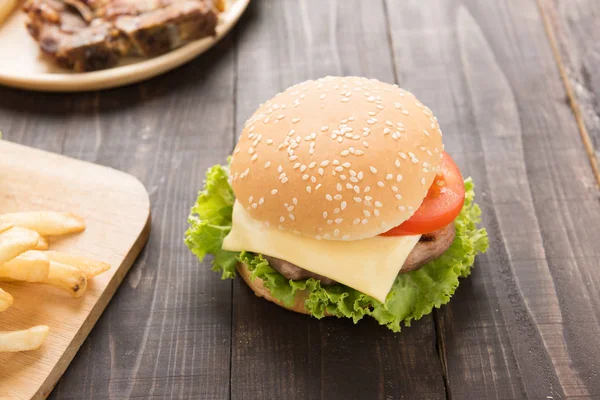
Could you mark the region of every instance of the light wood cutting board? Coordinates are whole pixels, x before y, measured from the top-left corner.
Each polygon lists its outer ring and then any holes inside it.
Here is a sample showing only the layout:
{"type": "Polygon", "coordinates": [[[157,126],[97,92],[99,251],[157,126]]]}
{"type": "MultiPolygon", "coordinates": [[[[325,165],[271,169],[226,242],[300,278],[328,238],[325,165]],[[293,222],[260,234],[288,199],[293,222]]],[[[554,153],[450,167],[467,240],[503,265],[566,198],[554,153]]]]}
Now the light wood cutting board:
{"type": "Polygon", "coordinates": [[[0,287],[14,296],[14,305],[0,315],[0,330],[9,331],[28,328],[37,325],[49,325],[50,334],[41,348],[33,352],[15,353],[0,353],[0,399],[13,399],[46,398],[60,378],[110,300],[148,238],[150,229],[150,207],[148,194],[141,182],[131,175],[108,168],[6,142],[0,140],[0,213],[20,211],[49,210],[74,212],[84,217],[87,227],[83,233],[51,241],[51,249],[66,251],[104,261],[112,265],[110,270],[90,281],[83,297],[75,299],[68,294],[46,285],[0,282],[0,287]]]}

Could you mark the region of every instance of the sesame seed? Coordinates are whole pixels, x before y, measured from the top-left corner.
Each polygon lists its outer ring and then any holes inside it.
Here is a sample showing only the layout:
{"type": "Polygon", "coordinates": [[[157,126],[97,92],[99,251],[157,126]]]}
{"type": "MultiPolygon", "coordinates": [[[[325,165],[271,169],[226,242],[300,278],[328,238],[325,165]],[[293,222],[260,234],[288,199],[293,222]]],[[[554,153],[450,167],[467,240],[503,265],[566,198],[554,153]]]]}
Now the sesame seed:
{"type": "Polygon", "coordinates": [[[328,130],[330,128],[327,126],[323,126],[319,129],[323,132],[324,132],[328,130]]]}
{"type": "Polygon", "coordinates": [[[383,187],[385,186],[384,182],[380,181],[378,181],[377,184],[379,187],[383,187]]]}
{"type": "Polygon", "coordinates": [[[353,223],[355,225],[359,224],[361,220],[359,219],[361,218],[358,218],[354,220],[353,223]]]}
{"type": "Polygon", "coordinates": [[[321,162],[320,165],[322,167],[327,167],[325,166],[329,165],[329,161],[327,160],[325,160],[321,162]]]}
{"type": "Polygon", "coordinates": [[[284,114],[279,114],[277,117],[278,120],[280,120],[286,117],[285,116],[284,114]]]}
{"type": "Polygon", "coordinates": [[[263,121],[263,123],[267,124],[270,120],[270,117],[266,117],[263,121]]]}
{"type": "Polygon", "coordinates": [[[346,162],[342,164],[343,167],[348,168],[352,165],[351,164],[350,162],[346,162]]]}
{"type": "Polygon", "coordinates": [[[376,108],[380,110],[383,110],[385,108],[381,105],[378,105],[376,108]]]}
{"type": "Polygon", "coordinates": [[[292,118],[292,123],[294,123],[294,124],[300,121],[300,118],[294,118],[293,120],[292,118]]]}
{"type": "Polygon", "coordinates": [[[387,125],[391,127],[393,126],[393,125],[392,121],[386,120],[385,124],[386,122],[386,126],[387,125]]]}
{"type": "Polygon", "coordinates": [[[393,175],[390,173],[391,174],[387,174],[385,178],[387,180],[389,180],[393,179],[393,175]]]}
{"type": "MultiPolygon", "coordinates": [[[[341,174],[340,175],[340,179],[344,181],[345,180],[347,179],[345,175],[341,174]]],[[[335,172],[334,173],[335,175],[335,172]]]]}
{"type": "Polygon", "coordinates": [[[361,223],[363,224],[367,224],[368,223],[368,219],[366,218],[362,220],[361,223]]]}
{"type": "Polygon", "coordinates": [[[373,211],[374,215],[378,217],[380,214],[380,213],[378,209],[374,209],[373,211]]]}
{"type": "Polygon", "coordinates": [[[346,186],[346,188],[351,190],[353,189],[353,185],[351,183],[347,183],[346,186]]]}
{"type": "Polygon", "coordinates": [[[381,208],[383,205],[381,202],[377,201],[375,201],[375,207],[381,208]]]}
{"type": "Polygon", "coordinates": [[[316,183],[316,177],[315,176],[311,176],[311,181],[312,183],[316,183]]]}
{"type": "Polygon", "coordinates": [[[363,179],[363,175],[364,176],[362,171],[360,171],[357,175],[358,179],[361,180],[363,179]]]}
{"type": "Polygon", "coordinates": [[[328,214],[325,210],[322,215],[324,219],[326,219],[328,215],[328,214]]]}
{"type": "Polygon", "coordinates": [[[340,204],[341,210],[344,210],[346,208],[347,204],[347,203],[348,202],[344,201],[340,204]]]}
{"type": "Polygon", "coordinates": [[[362,143],[364,147],[368,148],[369,146],[368,142],[364,141],[362,143]]]}
{"type": "Polygon", "coordinates": [[[360,189],[358,185],[355,185],[353,188],[356,193],[358,194],[360,193],[360,189]]]}
{"type": "Polygon", "coordinates": [[[302,177],[303,180],[306,180],[310,177],[309,176],[308,174],[304,174],[302,177]]]}
{"type": "Polygon", "coordinates": [[[332,201],[333,199],[331,195],[330,194],[326,194],[325,196],[328,201],[332,201]]]}
{"type": "Polygon", "coordinates": [[[395,197],[397,200],[401,200],[402,198],[403,197],[399,194],[396,194],[395,197]]]}
{"type": "Polygon", "coordinates": [[[281,172],[282,174],[283,168],[280,164],[277,169],[277,170],[280,174],[281,172]]]}
{"type": "Polygon", "coordinates": [[[341,184],[338,182],[336,185],[336,190],[338,191],[342,191],[343,188],[341,184]]]}
{"type": "Polygon", "coordinates": [[[307,186],[306,189],[307,192],[310,193],[311,193],[312,189],[311,186],[307,186]]]}
{"type": "Polygon", "coordinates": [[[371,215],[371,214],[368,210],[364,209],[366,210],[363,210],[363,213],[365,217],[370,217],[371,215]]]}
{"type": "Polygon", "coordinates": [[[289,216],[289,217],[291,220],[295,220],[295,218],[294,214],[290,213],[289,216]]]}
{"type": "Polygon", "coordinates": [[[343,138],[342,136],[338,136],[336,140],[337,140],[337,142],[341,143],[343,142],[343,138]]]}
{"type": "Polygon", "coordinates": [[[264,168],[269,168],[271,166],[271,162],[269,161],[267,161],[264,166],[264,168]]]}
{"type": "Polygon", "coordinates": [[[372,111],[367,114],[370,116],[374,116],[378,113],[372,111]]]}
{"type": "Polygon", "coordinates": [[[397,153],[399,154],[401,158],[406,159],[407,157],[405,153],[401,152],[397,153]]]}
{"type": "Polygon", "coordinates": [[[423,129],[423,133],[427,136],[430,136],[429,132],[425,129],[423,129]]]}
{"type": "Polygon", "coordinates": [[[285,177],[281,180],[282,181],[280,182],[285,184],[288,180],[288,179],[289,178],[285,177]]]}
{"type": "Polygon", "coordinates": [[[335,208],[333,211],[334,214],[339,214],[340,212],[340,208],[335,208]]]}
{"type": "Polygon", "coordinates": [[[395,161],[395,166],[398,168],[400,168],[400,161],[401,160],[397,159],[395,161]]]}
{"type": "Polygon", "coordinates": [[[347,156],[349,154],[349,150],[345,150],[339,153],[341,154],[339,155],[343,156],[347,156]]]}
{"type": "Polygon", "coordinates": [[[336,168],[335,166],[335,171],[342,172],[343,172],[343,167],[341,166],[337,166],[336,168]]]}
{"type": "Polygon", "coordinates": [[[369,166],[370,171],[373,173],[377,173],[377,169],[375,167],[371,166],[369,166]]]}
{"type": "Polygon", "coordinates": [[[300,166],[300,170],[301,172],[305,172],[307,168],[307,166],[303,164],[303,165],[300,166]]]}
{"type": "Polygon", "coordinates": [[[277,189],[273,189],[271,192],[272,195],[275,195],[279,192],[278,191],[277,189]]]}
{"type": "Polygon", "coordinates": [[[409,115],[409,111],[405,109],[401,111],[403,112],[402,113],[405,115],[409,115]]]}
{"type": "Polygon", "coordinates": [[[402,108],[402,107],[401,103],[395,103],[394,106],[397,110],[398,109],[402,108]]]}
{"type": "Polygon", "coordinates": [[[421,184],[424,185],[425,185],[426,181],[424,177],[422,177],[421,180],[421,184]]]}
{"type": "Polygon", "coordinates": [[[337,236],[335,237],[339,236],[340,231],[337,229],[335,229],[334,232],[334,236],[337,236]]]}
{"type": "Polygon", "coordinates": [[[401,174],[398,174],[396,177],[396,181],[398,182],[402,181],[403,177],[401,174]]]}
{"type": "Polygon", "coordinates": [[[360,156],[364,154],[365,153],[361,150],[356,150],[355,153],[357,156],[360,156]]]}
{"type": "Polygon", "coordinates": [[[290,161],[296,161],[298,158],[298,156],[296,155],[294,155],[290,157],[290,161]]]}
{"type": "Polygon", "coordinates": [[[321,169],[319,166],[318,171],[319,175],[323,176],[324,175],[324,171],[322,167],[321,169]]]}
{"type": "Polygon", "coordinates": [[[362,202],[362,198],[358,197],[353,197],[353,199],[354,201],[359,203],[362,202]]]}
{"type": "Polygon", "coordinates": [[[398,210],[403,211],[405,211],[405,207],[401,205],[399,207],[398,205],[398,210]]]}
{"type": "Polygon", "coordinates": [[[285,220],[285,217],[281,216],[279,219],[279,220],[282,224],[285,220]]]}
{"type": "Polygon", "coordinates": [[[335,221],[336,224],[341,224],[343,222],[343,218],[336,218],[335,221]]]}
{"type": "Polygon", "coordinates": [[[366,186],[363,191],[365,193],[366,193],[370,192],[370,188],[371,190],[370,186],[366,186]]]}
{"type": "Polygon", "coordinates": [[[264,204],[264,197],[261,197],[258,202],[259,206],[260,205],[264,204]]]}
{"type": "Polygon", "coordinates": [[[354,183],[358,183],[359,182],[358,178],[354,177],[356,176],[351,176],[350,179],[350,181],[354,183]]]}
{"type": "Polygon", "coordinates": [[[293,211],[295,207],[292,205],[288,207],[287,206],[287,211],[290,212],[292,212],[293,211]]]}
{"type": "Polygon", "coordinates": [[[326,223],[330,225],[333,224],[333,220],[331,219],[329,219],[325,222],[328,222],[326,223]]]}
{"type": "Polygon", "coordinates": [[[397,192],[398,192],[398,190],[397,186],[391,186],[392,191],[397,192]]]}
{"type": "Polygon", "coordinates": [[[338,201],[342,199],[342,195],[338,193],[338,195],[337,193],[334,197],[333,196],[334,200],[338,201]]]}

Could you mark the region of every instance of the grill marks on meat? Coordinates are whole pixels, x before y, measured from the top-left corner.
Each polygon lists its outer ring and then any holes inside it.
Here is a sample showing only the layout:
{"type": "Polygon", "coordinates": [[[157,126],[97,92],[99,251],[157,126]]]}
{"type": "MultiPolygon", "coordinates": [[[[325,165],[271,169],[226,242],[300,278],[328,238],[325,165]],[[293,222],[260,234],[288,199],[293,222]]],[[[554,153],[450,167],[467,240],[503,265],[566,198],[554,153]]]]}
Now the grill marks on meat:
{"type": "MultiPolygon", "coordinates": [[[[403,273],[415,270],[440,257],[451,245],[455,237],[455,228],[453,223],[441,229],[424,235],[423,235],[406,260],[400,272],[403,273]]],[[[321,281],[321,285],[326,286],[338,283],[331,279],[301,268],[284,260],[272,257],[264,256],[271,266],[289,280],[300,280],[312,278],[321,281]]]]}
{"type": "Polygon", "coordinates": [[[190,41],[215,34],[219,11],[213,7],[213,0],[28,0],[23,9],[29,17],[27,24],[28,31],[38,42],[42,51],[51,57],[60,65],[80,72],[98,70],[116,65],[121,57],[131,55],[150,57],[165,53],[190,41]]]}

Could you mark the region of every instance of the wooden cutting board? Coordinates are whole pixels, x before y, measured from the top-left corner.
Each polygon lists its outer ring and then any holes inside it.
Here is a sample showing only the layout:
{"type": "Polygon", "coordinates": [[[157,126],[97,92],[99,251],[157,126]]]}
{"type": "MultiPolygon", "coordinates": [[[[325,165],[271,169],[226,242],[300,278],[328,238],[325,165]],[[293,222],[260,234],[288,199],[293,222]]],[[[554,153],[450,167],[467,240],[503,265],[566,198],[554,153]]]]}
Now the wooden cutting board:
{"type": "Polygon", "coordinates": [[[49,210],[74,212],[84,217],[87,227],[83,233],[51,241],[50,248],[93,258],[109,263],[112,269],[90,281],[83,297],[75,299],[68,294],[47,285],[0,282],[0,287],[15,297],[13,306],[0,315],[0,331],[25,329],[37,325],[49,325],[50,333],[42,347],[36,351],[20,353],[0,353],[0,399],[38,399],[47,397],[69,364],[94,325],[148,239],[150,228],[150,207],[148,194],[141,182],[131,175],[109,168],[6,142],[0,140],[0,213],[21,211],[49,210]]]}

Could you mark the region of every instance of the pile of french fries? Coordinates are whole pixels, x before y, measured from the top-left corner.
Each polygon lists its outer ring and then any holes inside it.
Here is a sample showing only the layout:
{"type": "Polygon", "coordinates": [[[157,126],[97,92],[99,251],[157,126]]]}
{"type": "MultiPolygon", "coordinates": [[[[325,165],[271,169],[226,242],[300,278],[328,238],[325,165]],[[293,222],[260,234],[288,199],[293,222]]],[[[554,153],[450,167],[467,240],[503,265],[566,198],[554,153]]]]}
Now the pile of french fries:
{"type": "MultiPolygon", "coordinates": [[[[86,228],[82,218],[72,213],[46,212],[24,212],[21,213],[0,214],[0,281],[15,281],[46,284],[70,293],[74,297],[79,298],[85,293],[88,280],[110,269],[110,265],[71,254],[49,250],[47,237],[65,235],[81,232],[86,228]]],[[[10,332],[0,332],[0,352],[13,352],[35,350],[42,344],[49,332],[49,326],[37,326],[26,330],[10,332]]],[[[13,305],[13,297],[0,288],[0,313],[13,305]]]]}

